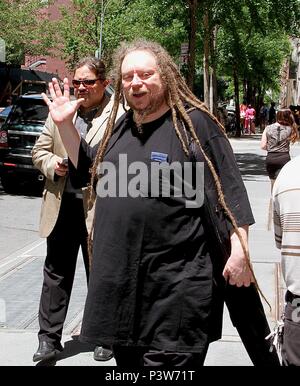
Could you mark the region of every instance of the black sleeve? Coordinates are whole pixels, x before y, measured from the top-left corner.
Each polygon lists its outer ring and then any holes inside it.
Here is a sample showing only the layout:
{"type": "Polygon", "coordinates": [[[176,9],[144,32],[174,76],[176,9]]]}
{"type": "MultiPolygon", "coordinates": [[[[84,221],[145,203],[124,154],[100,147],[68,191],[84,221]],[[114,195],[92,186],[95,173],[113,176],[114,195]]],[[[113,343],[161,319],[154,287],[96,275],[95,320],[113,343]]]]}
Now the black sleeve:
{"type": "Polygon", "coordinates": [[[87,186],[89,184],[91,176],[90,171],[94,159],[96,155],[99,144],[98,144],[93,147],[89,146],[86,141],[82,138],[80,143],[77,168],[76,169],[69,159],[69,173],[71,182],[74,188],[79,188],[87,186]]]}
{"type": "Polygon", "coordinates": [[[233,152],[230,143],[225,137],[220,135],[221,136],[216,136],[206,143],[204,150],[210,154],[213,163],[220,178],[223,192],[224,193],[225,201],[235,217],[238,226],[249,225],[255,223],[251,208],[247,192],[244,184],[233,152]]]}
{"type": "MultiPolygon", "coordinates": [[[[230,143],[222,131],[208,115],[198,110],[196,110],[190,114],[198,137],[206,154],[212,162],[220,179],[225,201],[232,212],[237,222],[238,226],[249,225],[255,223],[247,193],[230,143]]],[[[209,179],[211,180],[212,176],[210,171],[207,166],[205,169],[205,173],[210,174],[209,179]]],[[[231,228],[232,224],[228,224],[231,228]]]]}
{"type": "MultiPolygon", "coordinates": [[[[89,183],[91,178],[90,169],[92,166],[94,160],[95,160],[98,148],[101,143],[101,141],[93,147],[88,144],[82,137],[81,140],[79,149],[77,169],[76,169],[69,159],[69,173],[72,184],[74,188],[79,188],[87,186],[89,183]]],[[[126,124],[126,120],[130,119],[132,112],[128,112],[120,117],[115,124],[114,128],[113,135],[118,135],[118,131],[122,129],[126,124]]]]}

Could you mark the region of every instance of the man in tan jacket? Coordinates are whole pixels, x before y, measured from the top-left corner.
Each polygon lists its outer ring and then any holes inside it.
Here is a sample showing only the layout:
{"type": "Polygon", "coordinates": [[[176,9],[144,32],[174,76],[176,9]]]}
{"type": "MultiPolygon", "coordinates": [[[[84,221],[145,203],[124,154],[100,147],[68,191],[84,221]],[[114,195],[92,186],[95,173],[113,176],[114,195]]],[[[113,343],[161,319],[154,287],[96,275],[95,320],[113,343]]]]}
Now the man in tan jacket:
{"type": "MultiPolygon", "coordinates": [[[[44,281],[40,301],[39,316],[40,329],[38,334],[39,346],[33,357],[33,362],[53,358],[58,352],[62,351],[61,341],[63,326],[66,317],[72,289],[78,252],[81,246],[87,278],[89,278],[89,265],[87,245],[87,238],[91,225],[93,214],[93,202],[89,202],[89,197],[87,189],[77,189],[72,184],[68,176],[68,163],[67,154],[57,128],[49,115],[43,131],[32,150],[33,164],[47,177],[43,197],[40,224],[40,235],[47,238],[47,254],[44,266],[44,281]]],[[[74,117],[74,123],[79,135],[84,138],[92,146],[97,144],[101,139],[105,130],[107,121],[113,105],[113,98],[106,95],[105,89],[108,84],[105,73],[105,66],[103,62],[92,57],[87,57],[78,62],[75,69],[73,82],[75,97],[84,99],[77,113],[74,117]]],[[[93,356],[97,360],[109,360],[113,355],[108,348],[97,346],[93,356]]],[[[118,117],[125,111],[119,105],[118,117]]]]}

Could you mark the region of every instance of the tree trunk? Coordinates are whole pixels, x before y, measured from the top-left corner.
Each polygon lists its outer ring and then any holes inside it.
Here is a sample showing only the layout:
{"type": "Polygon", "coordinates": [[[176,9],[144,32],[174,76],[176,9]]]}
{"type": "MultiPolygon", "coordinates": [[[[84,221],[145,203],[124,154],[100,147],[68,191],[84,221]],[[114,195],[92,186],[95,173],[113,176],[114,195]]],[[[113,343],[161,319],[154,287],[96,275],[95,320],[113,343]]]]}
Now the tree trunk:
{"type": "Polygon", "coordinates": [[[210,74],[210,110],[215,116],[217,113],[217,102],[218,98],[217,91],[217,83],[216,66],[215,53],[216,41],[217,31],[217,27],[215,26],[212,31],[210,35],[210,57],[211,61],[210,74]]]}
{"type": "Polygon", "coordinates": [[[205,9],[203,18],[204,32],[204,46],[203,67],[203,71],[204,93],[204,102],[208,108],[209,106],[209,59],[210,55],[209,28],[209,20],[208,11],[206,10],[205,9]]]}
{"type": "Polygon", "coordinates": [[[193,90],[194,86],[195,72],[195,61],[196,39],[197,19],[196,15],[197,7],[198,0],[190,0],[188,1],[189,5],[189,17],[190,21],[189,36],[189,45],[188,66],[187,83],[191,90],[193,90]]]}
{"type": "Polygon", "coordinates": [[[246,80],[244,77],[243,82],[243,102],[244,100],[247,104],[247,89],[246,80]]]}
{"type": "Polygon", "coordinates": [[[210,68],[209,86],[209,109],[211,113],[213,113],[214,97],[213,83],[213,79],[214,75],[213,70],[214,69],[210,68]]]}
{"type": "Polygon", "coordinates": [[[252,85],[250,80],[246,80],[246,87],[247,87],[246,91],[246,95],[247,105],[249,104],[253,104],[252,97],[252,85]]]}
{"type": "Polygon", "coordinates": [[[239,82],[237,69],[235,65],[234,64],[233,71],[234,88],[235,92],[235,106],[236,124],[236,137],[241,137],[241,127],[240,120],[239,93],[239,82]]]}

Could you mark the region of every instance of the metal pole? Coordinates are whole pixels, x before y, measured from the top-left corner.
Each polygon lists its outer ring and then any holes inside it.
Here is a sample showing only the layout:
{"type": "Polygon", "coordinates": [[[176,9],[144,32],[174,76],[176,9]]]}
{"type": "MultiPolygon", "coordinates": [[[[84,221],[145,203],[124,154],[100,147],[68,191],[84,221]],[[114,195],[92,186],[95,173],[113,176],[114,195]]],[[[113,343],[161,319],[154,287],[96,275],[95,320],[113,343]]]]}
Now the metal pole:
{"type": "Polygon", "coordinates": [[[104,0],[101,0],[101,9],[100,26],[100,36],[99,47],[99,51],[98,58],[101,59],[102,53],[102,38],[103,32],[104,18],[106,9],[109,2],[109,0],[106,0],[105,6],[104,4],[104,0]]]}
{"type": "Polygon", "coordinates": [[[102,34],[104,19],[104,5],[103,0],[101,0],[101,9],[100,26],[100,33],[99,50],[98,59],[101,59],[102,53],[102,34]]]}

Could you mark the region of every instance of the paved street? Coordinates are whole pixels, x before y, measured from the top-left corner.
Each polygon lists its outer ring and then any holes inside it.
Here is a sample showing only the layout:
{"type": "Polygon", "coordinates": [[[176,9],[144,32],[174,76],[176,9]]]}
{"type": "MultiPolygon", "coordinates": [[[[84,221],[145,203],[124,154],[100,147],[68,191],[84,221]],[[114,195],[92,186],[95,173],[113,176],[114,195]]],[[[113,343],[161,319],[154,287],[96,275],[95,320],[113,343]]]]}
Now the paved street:
{"type": "MultiPolygon", "coordinates": [[[[9,196],[0,190],[0,241],[1,245],[0,252],[0,365],[13,365],[36,366],[32,361],[32,355],[37,346],[37,332],[38,328],[37,313],[42,281],[42,270],[45,254],[45,241],[38,236],[38,221],[41,197],[9,196]]],[[[269,321],[272,326],[281,313],[283,288],[281,283],[279,262],[280,256],[274,245],[272,230],[267,229],[270,192],[270,184],[264,168],[264,159],[265,153],[259,149],[259,139],[231,139],[238,163],[244,179],[254,213],[256,222],[251,228],[250,237],[250,246],[251,256],[259,284],[272,306],[272,313],[266,308],[269,321]]],[[[78,260],[78,267],[75,279],[72,297],[64,332],[65,350],[52,365],[63,366],[73,365],[80,366],[108,365],[115,366],[114,360],[102,363],[93,361],[93,347],[77,343],[78,326],[80,322],[86,294],[86,286],[81,256],[78,260]]],[[[206,365],[252,365],[235,330],[230,323],[227,313],[225,313],[224,322],[223,339],[212,344],[207,357],[206,365]]],[[[292,149],[292,156],[300,155],[300,145],[296,144],[292,149]]]]}

